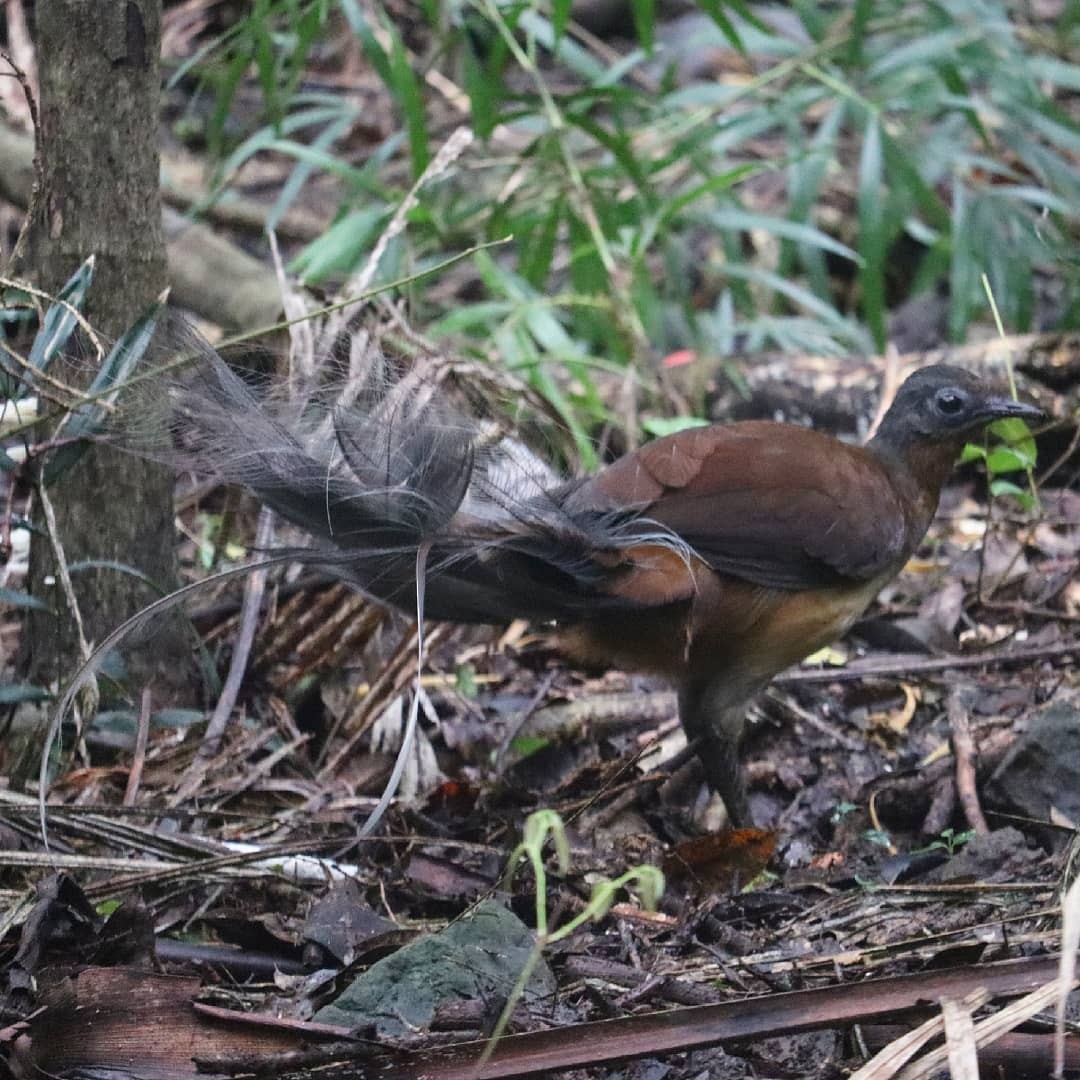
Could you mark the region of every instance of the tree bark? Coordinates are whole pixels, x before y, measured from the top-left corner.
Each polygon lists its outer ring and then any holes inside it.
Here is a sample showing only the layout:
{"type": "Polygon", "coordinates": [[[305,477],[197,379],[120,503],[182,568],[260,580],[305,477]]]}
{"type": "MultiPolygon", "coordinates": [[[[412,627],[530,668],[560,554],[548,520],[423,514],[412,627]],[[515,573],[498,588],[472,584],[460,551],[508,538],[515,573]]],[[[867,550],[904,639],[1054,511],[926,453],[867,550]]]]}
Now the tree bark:
{"type": "MultiPolygon", "coordinates": [[[[36,27],[41,93],[42,192],[30,233],[29,265],[42,287],[54,292],[92,252],[97,265],[84,312],[105,339],[116,339],[166,288],[166,266],[159,191],[158,121],[161,0],[37,0],[36,27]]],[[[103,447],[95,447],[48,488],[67,562],[106,560],[133,567],[164,588],[173,587],[175,576],[171,471],[103,447]]],[[[46,685],[62,684],[80,658],[69,606],[58,583],[50,543],[39,533],[31,543],[30,590],[50,603],[54,615],[35,613],[28,630],[28,669],[32,681],[46,685]]],[[[138,577],[112,569],[91,569],[72,575],[88,641],[96,642],[156,596],[138,577]]],[[[151,681],[174,698],[191,671],[190,648],[178,618],[155,624],[152,634],[124,655],[135,686],[151,681]]],[[[83,361],[70,360],[57,374],[82,386],[93,376],[83,361]]]]}

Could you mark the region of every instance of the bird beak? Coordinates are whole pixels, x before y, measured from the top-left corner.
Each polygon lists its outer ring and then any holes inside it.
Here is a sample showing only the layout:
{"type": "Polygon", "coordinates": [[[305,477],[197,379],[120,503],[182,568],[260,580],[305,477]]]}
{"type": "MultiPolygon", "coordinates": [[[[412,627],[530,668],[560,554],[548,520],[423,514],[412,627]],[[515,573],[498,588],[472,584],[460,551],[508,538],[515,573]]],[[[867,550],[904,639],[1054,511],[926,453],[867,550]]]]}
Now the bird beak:
{"type": "Polygon", "coordinates": [[[1033,422],[1044,419],[1047,415],[1045,411],[1037,406],[1029,404],[1007,397],[992,397],[985,400],[981,411],[987,422],[1007,418],[1017,418],[1033,422]]]}

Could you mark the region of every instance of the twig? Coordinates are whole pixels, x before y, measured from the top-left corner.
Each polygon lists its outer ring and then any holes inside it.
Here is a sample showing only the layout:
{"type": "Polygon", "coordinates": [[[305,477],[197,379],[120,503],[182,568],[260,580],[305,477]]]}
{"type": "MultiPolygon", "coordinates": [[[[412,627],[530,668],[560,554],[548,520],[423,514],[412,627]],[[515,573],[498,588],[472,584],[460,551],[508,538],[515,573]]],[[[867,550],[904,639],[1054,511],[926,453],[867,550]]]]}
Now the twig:
{"type": "Polygon", "coordinates": [[[1037,487],[1042,489],[1053,475],[1070,459],[1080,443],[1080,423],[1074,430],[1072,438],[1068,446],[1061,454],[1043,473],[1036,481],[1037,487]]]}
{"type": "Polygon", "coordinates": [[[1066,1022],[1066,1011],[1071,990],[1076,982],[1076,962],[1077,950],[1080,945],[1080,877],[1076,877],[1070,886],[1062,902],[1062,946],[1058,982],[1058,992],[1055,1004],[1054,1078],[1062,1078],[1064,1073],[1066,1022]]]}
{"type": "Polygon", "coordinates": [[[541,702],[545,700],[557,673],[554,669],[545,674],[527,705],[509,723],[496,754],[494,765],[494,775],[500,778],[504,770],[510,746],[533,715],[541,702]]]}
{"type": "Polygon", "coordinates": [[[835,743],[850,752],[861,752],[864,746],[862,741],[849,737],[825,719],[808,710],[804,709],[788,695],[783,696],[768,694],[769,698],[802,722],[814,728],[835,743]]]}
{"type": "Polygon", "coordinates": [[[56,742],[64,719],[73,707],[76,698],[85,687],[92,686],[95,696],[97,692],[96,673],[104,657],[137,629],[161,613],[172,609],[191,595],[217,583],[264,568],[295,561],[296,553],[290,552],[283,555],[271,556],[257,564],[249,564],[220,571],[208,578],[187,584],[154,601],[126,620],[106,636],[75,672],[52,714],[44,739],[39,772],[38,810],[40,827],[44,846],[48,851],[48,833],[47,806],[45,795],[48,782],[48,763],[52,747],[56,742]]]}
{"type": "MultiPolygon", "coordinates": [[[[245,592],[241,615],[240,629],[235,642],[228,676],[204,735],[197,759],[200,767],[194,769],[184,787],[186,794],[193,794],[195,789],[187,790],[192,780],[198,787],[194,774],[203,770],[207,761],[217,755],[229,717],[235,705],[246,670],[256,630],[267,578],[267,568],[253,569],[245,584],[245,592]]],[[[274,528],[274,513],[265,507],[260,510],[255,543],[257,550],[264,551],[270,546],[274,528]]]]}
{"type": "Polygon", "coordinates": [[[867,440],[873,438],[881,422],[893,401],[900,383],[900,355],[894,345],[890,343],[885,352],[885,367],[878,405],[866,435],[867,440]]]}
{"type": "MultiPolygon", "coordinates": [[[[105,347],[101,337],[78,308],[68,301],[19,278],[0,277],[0,284],[13,288],[44,301],[50,305],[57,304],[65,308],[86,334],[95,351],[97,364],[99,367],[105,356],[105,347]]],[[[55,379],[55,386],[82,400],[83,392],[69,387],[55,379]]],[[[91,254],[84,263],[92,269],[96,263],[96,255],[91,254]]]]}
{"type": "MultiPolygon", "coordinates": [[[[940,1035],[944,1026],[944,1015],[936,1015],[888,1044],[858,1070],[850,1076],[849,1080],[884,1080],[894,1076],[898,1069],[902,1066],[930,1040],[940,1035]]],[[[989,995],[984,989],[978,989],[965,996],[961,1001],[966,1009],[973,1010],[982,1006],[989,1000],[989,995]]]]}
{"type": "Polygon", "coordinates": [[[975,1042],[974,1025],[971,1005],[946,996],[941,1002],[950,1075],[951,1080],[979,1080],[978,1054],[975,1042]]]}
{"type": "Polygon", "coordinates": [[[814,670],[794,670],[778,677],[773,681],[774,686],[853,681],[867,678],[939,673],[981,667],[987,665],[1015,663],[1072,655],[1080,651],[1080,640],[1071,640],[1044,646],[1034,646],[982,653],[970,656],[937,658],[903,657],[893,660],[864,663],[856,662],[843,667],[814,670]]]}
{"type": "Polygon", "coordinates": [[[134,804],[142,776],[145,761],[152,701],[150,688],[147,687],[142,691],[134,752],[123,799],[123,805],[128,808],[134,804]]]}
{"type": "Polygon", "coordinates": [[[363,838],[373,833],[397,791],[411,753],[418,721],[418,713],[421,697],[420,675],[425,661],[424,621],[424,599],[427,560],[431,542],[423,542],[417,550],[415,571],[416,589],[416,673],[412,699],[405,730],[393,770],[376,806],[359,831],[358,837],[363,838]]]}
{"type": "MultiPolygon", "coordinates": [[[[38,398],[44,399],[66,413],[75,410],[81,402],[79,391],[65,384],[48,373],[40,370],[8,345],[0,340],[0,350],[26,372],[27,376],[22,381],[24,385],[32,389],[38,398]],[[58,389],[71,396],[66,399],[44,389],[40,383],[51,385],[54,390],[58,389]]],[[[22,430],[27,425],[23,423],[18,430],[22,430]]]]}
{"type": "MultiPolygon", "coordinates": [[[[43,481],[37,487],[50,544],[56,567],[56,575],[76,629],[78,639],[80,659],[83,664],[90,658],[91,648],[87,640],[80,608],[75,595],[66,558],[59,535],[54,509],[43,481]]],[[[92,698],[94,707],[91,711],[96,710],[98,694],[95,679],[89,694],[84,697],[84,704],[88,704],[88,699],[92,698]]]]}
{"type": "Polygon", "coordinates": [[[953,751],[956,758],[956,788],[967,822],[976,833],[982,835],[988,834],[990,830],[979,803],[976,781],[976,752],[969,722],[968,711],[972,694],[970,686],[956,686],[948,695],[947,714],[952,734],[953,751]]]}
{"type": "Polygon", "coordinates": [[[391,240],[404,230],[407,215],[417,203],[420,190],[432,180],[445,173],[472,142],[474,137],[471,129],[463,126],[456,129],[439,150],[401,202],[373,247],[365,264],[357,274],[349,280],[341,292],[358,298],[356,304],[343,305],[327,322],[320,337],[320,351],[328,351],[356,311],[368,292],[383,255],[391,240]]]}
{"type": "MultiPolygon", "coordinates": [[[[1002,1035],[1012,1030],[1051,1004],[1058,989],[1058,981],[1054,980],[1021,998],[975,1025],[974,1035],[977,1048],[989,1045],[1002,1035]]],[[[949,1059],[949,1047],[943,1047],[932,1052],[906,1068],[898,1075],[898,1080],[929,1080],[949,1059]]]]}

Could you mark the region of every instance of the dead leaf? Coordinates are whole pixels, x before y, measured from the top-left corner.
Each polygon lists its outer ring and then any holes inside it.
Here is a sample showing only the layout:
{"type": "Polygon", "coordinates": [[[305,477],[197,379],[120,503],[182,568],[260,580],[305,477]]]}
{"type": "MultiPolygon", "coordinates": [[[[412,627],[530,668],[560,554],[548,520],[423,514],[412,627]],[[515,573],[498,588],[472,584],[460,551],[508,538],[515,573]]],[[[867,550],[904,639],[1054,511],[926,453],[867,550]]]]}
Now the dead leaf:
{"type": "Polygon", "coordinates": [[[664,858],[662,868],[666,876],[674,882],[690,883],[710,892],[728,893],[749,883],[764,870],[776,850],[776,832],[750,828],[726,831],[695,838],[679,844],[664,858]]]}

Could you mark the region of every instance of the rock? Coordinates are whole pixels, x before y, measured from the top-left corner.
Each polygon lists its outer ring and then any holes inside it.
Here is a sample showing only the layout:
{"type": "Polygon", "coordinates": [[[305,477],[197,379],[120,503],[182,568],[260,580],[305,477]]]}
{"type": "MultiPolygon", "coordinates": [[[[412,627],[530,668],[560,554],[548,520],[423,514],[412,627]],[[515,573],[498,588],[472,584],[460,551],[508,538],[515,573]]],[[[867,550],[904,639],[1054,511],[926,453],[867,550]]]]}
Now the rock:
{"type": "Polygon", "coordinates": [[[1025,733],[1018,738],[993,774],[987,788],[989,798],[1017,813],[1041,820],[1051,820],[1051,808],[1073,822],[1080,822],[1080,710],[1067,703],[1055,703],[1044,710],[1025,733]]]}
{"type": "MultiPolygon", "coordinates": [[[[491,900],[480,903],[471,913],[439,933],[410,944],[372,965],[331,1004],[319,1010],[313,1018],[318,1022],[360,1028],[373,1025],[381,1036],[399,1036],[428,1026],[437,1008],[452,1002],[509,996],[535,942],[530,929],[503,906],[491,900]]],[[[544,959],[540,959],[522,999],[533,1004],[554,994],[556,982],[544,959]]]]}
{"type": "Polygon", "coordinates": [[[1007,827],[982,835],[975,835],[943,865],[923,876],[922,880],[941,883],[990,882],[1001,882],[1025,878],[1043,860],[1043,854],[1028,847],[1024,834],[1014,827],[1007,827]]]}

